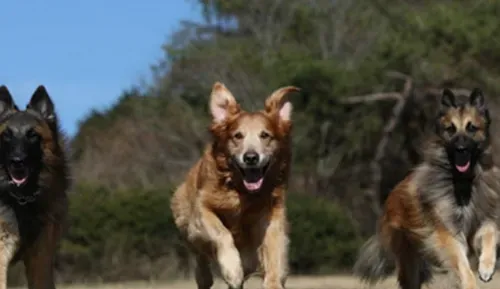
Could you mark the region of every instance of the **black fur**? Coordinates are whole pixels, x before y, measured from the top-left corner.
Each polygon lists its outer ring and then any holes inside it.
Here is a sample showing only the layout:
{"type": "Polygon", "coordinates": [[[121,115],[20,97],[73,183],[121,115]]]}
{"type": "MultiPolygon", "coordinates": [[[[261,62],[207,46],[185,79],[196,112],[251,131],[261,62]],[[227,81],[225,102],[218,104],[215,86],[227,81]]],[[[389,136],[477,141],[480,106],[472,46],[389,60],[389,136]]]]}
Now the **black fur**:
{"type": "Polygon", "coordinates": [[[38,86],[25,110],[19,110],[5,86],[0,86],[0,201],[12,208],[17,219],[21,239],[20,246],[12,262],[22,259],[28,267],[31,263],[32,268],[27,270],[28,288],[55,288],[53,274],[53,267],[48,271],[41,266],[53,266],[53,261],[57,245],[66,227],[66,219],[68,203],[66,192],[70,186],[69,170],[64,150],[64,140],[58,126],[58,121],[53,103],[44,86],[38,86]],[[36,284],[33,278],[40,278],[40,270],[46,272],[43,278],[46,284],[36,284]],[[37,250],[46,250],[39,255],[37,250]]]}

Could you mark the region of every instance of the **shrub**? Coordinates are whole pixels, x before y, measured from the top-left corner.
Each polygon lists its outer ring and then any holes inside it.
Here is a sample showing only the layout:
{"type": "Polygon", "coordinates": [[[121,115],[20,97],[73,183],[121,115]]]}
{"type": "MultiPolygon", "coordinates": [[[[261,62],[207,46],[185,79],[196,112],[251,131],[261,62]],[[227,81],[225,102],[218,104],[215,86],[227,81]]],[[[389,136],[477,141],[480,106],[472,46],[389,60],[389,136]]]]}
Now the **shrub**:
{"type": "MultiPolygon", "coordinates": [[[[70,227],[66,237],[63,241],[58,262],[60,281],[89,281],[97,279],[103,281],[121,281],[125,279],[162,279],[178,275],[181,271],[190,272],[190,258],[185,245],[181,241],[173,221],[169,205],[171,189],[111,191],[107,189],[78,186],[75,193],[71,195],[70,210],[70,227]]],[[[288,212],[291,229],[290,265],[293,273],[325,273],[345,268],[351,265],[359,243],[359,239],[355,229],[349,219],[340,207],[323,199],[301,195],[291,194],[288,200],[288,212]]]]}
{"type": "Polygon", "coordinates": [[[290,266],[293,273],[303,274],[318,273],[328,273],[349,268],[354,262],[361,239],[346,212],[336,204],[320,197],[313,197],[296,194],[290,194],[288,201],[288,215],[291,227],[290,237],[291,241],[290,248],[290,266]]]}
{"type": "Polygon", "coordinates": [[[118,280],[123,278],[132,279],[156,279],[168,269],[177,271],[176,255],[184,253],[184,247],[178,238],[178,234],[174,224],[169,206],[170,189],[145,191],[141,190],[112,191],[102,188],[93,188],[79,186],[71,197],[70,206],[70,228],[61,248],[60,257],[60,267],[63,271],[63,276],[67,274],[76,276],[84,279],[97,277],[109,280],[118,280]]]}

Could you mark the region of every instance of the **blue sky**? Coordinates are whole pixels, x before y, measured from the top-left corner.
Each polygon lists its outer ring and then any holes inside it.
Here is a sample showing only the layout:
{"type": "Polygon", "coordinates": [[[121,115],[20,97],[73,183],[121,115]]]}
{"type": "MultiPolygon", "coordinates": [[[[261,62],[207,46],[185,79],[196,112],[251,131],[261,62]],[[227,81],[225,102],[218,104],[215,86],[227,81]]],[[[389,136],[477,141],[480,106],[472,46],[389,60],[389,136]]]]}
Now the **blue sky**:
{"type": "Polygon", "coordinates": [[[0,84],[7,85],[18,105],[24,107],[38,84],[45,85],[55,104],[63,129],[72,136],[76,131],[78,122],[93,108],[102,109],[112,104],[123,90],[150,76],[150,66],[162,57],[161,46],[179,26],[181,20],[201,20],[200,7],[195,4],[196,0],[149,0],[145,1],[127,0],[93,0],[79,1],[57,0],[5,0],[0,2],[0,66],[0,84]]]}

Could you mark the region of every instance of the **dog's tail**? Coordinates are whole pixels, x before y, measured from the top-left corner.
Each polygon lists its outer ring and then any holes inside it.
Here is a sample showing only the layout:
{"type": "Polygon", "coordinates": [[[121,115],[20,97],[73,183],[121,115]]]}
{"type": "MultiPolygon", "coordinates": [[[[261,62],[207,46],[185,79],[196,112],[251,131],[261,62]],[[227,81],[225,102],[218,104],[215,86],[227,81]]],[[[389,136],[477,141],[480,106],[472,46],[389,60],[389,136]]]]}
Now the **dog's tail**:
{"type": "Polygon", "coordinates": [[[376,283],[385,279],[391,275],[395,270],[395,262],[391,255],[383,246],[378,235],[376,234],[367,241],[364,244],[359,250],[358,257],[353,268],[353,274],[358,277],[363,281],[372,284],[376,283]]]}

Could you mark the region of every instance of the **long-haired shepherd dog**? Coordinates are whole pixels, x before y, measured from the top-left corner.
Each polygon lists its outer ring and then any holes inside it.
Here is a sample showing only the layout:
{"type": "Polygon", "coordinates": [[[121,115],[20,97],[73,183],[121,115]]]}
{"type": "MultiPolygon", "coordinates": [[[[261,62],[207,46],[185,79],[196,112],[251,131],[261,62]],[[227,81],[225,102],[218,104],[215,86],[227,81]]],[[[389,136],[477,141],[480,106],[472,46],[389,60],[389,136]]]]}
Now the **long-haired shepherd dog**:
{"type": "Polygon", "coordinates": [[[209,289],[213,284],[213,277],[210,267],[210,262],[215,261],[219,268],[223,279],[231,289],[242,288],[247,277],[256,272],[263,273],[263,286],[267,289],[283,288],[287,274],[288,231],[285,210],[285,192],[290,168],[291,154],[290,140],[292,104],[284,99],[286,93],[299,90],[294,87],[283,87],[272,93],[266,100],[264,110],[249,112],[243,110],[228,89],[223,84],[216,82],[212,89],[210,104],[212,118],[211,131],[214,140],[207,148],[201,158],[189,172],[184,183],[179,186],[171,200],[171,205],[176,225],[196,256],[195,276],[198,289],[209,289]]]}
{"type": "Polygon", "coordinates": [[[25,110],[19,110],[7,88],[0,85],[0,256],[0,288],[6,288],[8,264],[22,259],[25,266],[27,283],[30,289],[54,289],[54,260],[59,241],[65,228],[67,205],[66,190],[69,186],[68,171],[64,150],[63,140],[59,131],[57,118],[53,104],[43,85],[37,88],[25,110]]]}
{"type": "Polygon", "coordinates": [[[455,95],[448,89],[444,89],[438,115],[436,119],[436,132],[424,155],[424,161],[419,166],[394,188],[386,200],[384,210],[379,222],[376,235],[364,244],[354,268],[354,273],[365,281],[374,283],[388,276],[391,272],[390,268],[395,265],[400,289],[418,289],[431,278],[432,266],[440,267],[456,275],[460,288],[467,289],[479,288],[469,262],[469,254],[478,257],[479,278],[484,282],[490,281],[494,273],[496,260],[496,247],[498,239],[497,223],[498,219],[500,181],[497,167],[493,163],[489,129],[491,121],[483,93],[476,87],[469,96],[455,95]]]}

